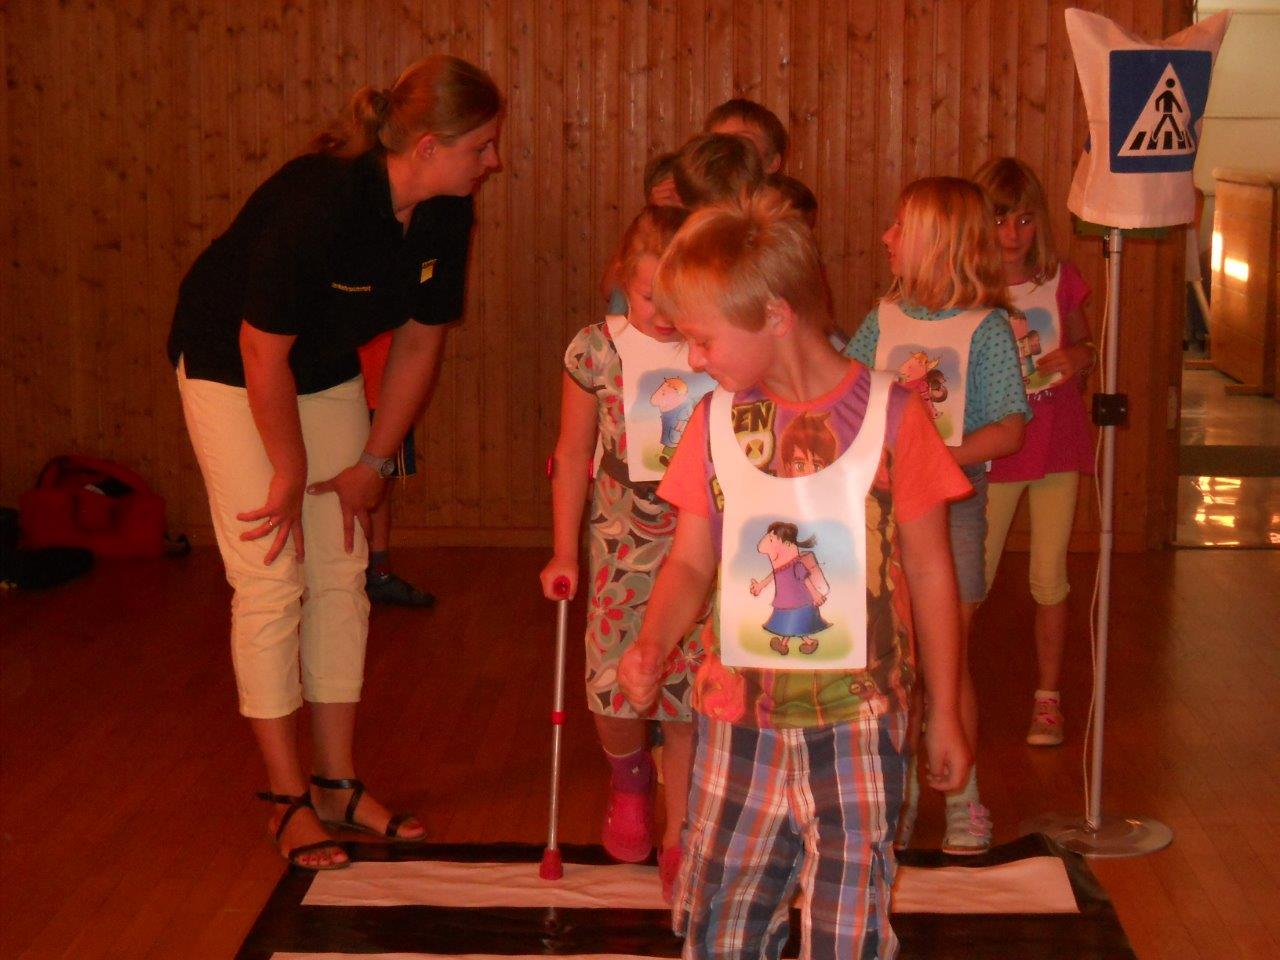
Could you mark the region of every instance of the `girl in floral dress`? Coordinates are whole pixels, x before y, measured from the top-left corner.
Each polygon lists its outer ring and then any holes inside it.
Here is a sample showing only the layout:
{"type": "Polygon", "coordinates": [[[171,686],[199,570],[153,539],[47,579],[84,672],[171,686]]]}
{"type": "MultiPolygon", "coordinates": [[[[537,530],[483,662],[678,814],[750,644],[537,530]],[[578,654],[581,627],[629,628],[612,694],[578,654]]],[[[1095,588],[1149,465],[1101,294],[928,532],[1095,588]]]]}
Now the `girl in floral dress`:
{"type": "MultiPolygon", "coordinates": [[[[540,575],[545,596],[557,600],[556,580],[565,579],[572,597],[578,589],[580,529],[587,488],[591,486],[589,534],[589,601],[586,640],[586,692],[601,744],[611,767],[611,786],[601,838],[606,851],[616,859],[634,863],[648,858],[653,846],[653,762],[647,746],[647,718],[636,714],[617,685],[617,664],[638,631],[656,574],[670,548],[676,525],[675,510],[656,495],[664,471],[662,411],[652,400],[658,388],[678,378],[694,400],[715,385],[709,377],[689,370],[683,342],[673,326],[657,313],[652,302],[652,279],[659,257],[688,214],[681,208],[646,206],[625,232],[611,270],[623,285],[629,312],[586,327],[575,336],[565,354],[560,431],[553,459],[552,483],[554,554],[540,575]]],[[[666,821],[658,860],[665,893],[668,897],[679,863],[692,748],[691,680],[699,659],[700,622],[669,658],[654,715],[662,724],[666,821]]]]}

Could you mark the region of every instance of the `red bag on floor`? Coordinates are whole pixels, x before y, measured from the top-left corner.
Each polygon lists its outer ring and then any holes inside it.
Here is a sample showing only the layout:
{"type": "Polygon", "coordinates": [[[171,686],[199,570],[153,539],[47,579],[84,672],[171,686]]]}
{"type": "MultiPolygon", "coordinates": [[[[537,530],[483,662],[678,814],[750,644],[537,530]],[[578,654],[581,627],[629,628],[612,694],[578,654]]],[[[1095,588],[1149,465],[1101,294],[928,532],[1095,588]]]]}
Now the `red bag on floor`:
{"type": "Polygon", "coordinates": [[[165,553],[165,507],[163,498],[156,494],[137,473],[111,461],[79,455],[53,457],[42,469],[35,488],[21,495],[19,502],[21,544],[24,548],[79,547],[92,551],[97,557],[156,557],[165,553]]]}

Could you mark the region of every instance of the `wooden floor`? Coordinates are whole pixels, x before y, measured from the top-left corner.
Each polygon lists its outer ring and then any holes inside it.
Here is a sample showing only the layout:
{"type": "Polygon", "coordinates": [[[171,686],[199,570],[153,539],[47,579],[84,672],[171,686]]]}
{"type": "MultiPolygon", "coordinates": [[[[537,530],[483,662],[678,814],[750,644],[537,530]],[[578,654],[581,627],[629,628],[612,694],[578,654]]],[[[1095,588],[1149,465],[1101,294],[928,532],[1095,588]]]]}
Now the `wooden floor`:
{"type": "MultiPolygon", "coordinates": [[[[262,831],[268,810],[251,797],[263,785],[246,727],[237,717],[225,636],[228,593],[215,555],[203,549],[186,559],[103,565],[90,578],[50,593],[0,596],[0,958],[231,958],[279,875],[283,865],[262,831]]],[[[1116,564],[1104,802],[1105,812],[1158,817],[1176,832],[1172,848],[1142,858],[1092,862],[1141,958],[1276,958],[1280,948],[1280,552],[1187,551],[1119,557],[1116,564]]],[[[534,589],[539,550],[402,550],[400,567],[444,598],[434,612],[375,611],[365,701],[358,737],[364,776],[385,798],[421,814],[434,841],[539,841],[543,838],[554,612],[534,589]]],[[[1024,556],[1012,555],[977,623],[975,663],[984,718],[980,771],[1000,842],[1015,837],[1022,818],[1046,811],[1082,812],[1081,745],[1089,679],[1086,636],[1090,558],[1073,558],[1075,642],[1065,688],[1070,738],[1061,750],[1033,750],[1022,743],[1033,679],[1024,556]]],[[[570,682],[563,840],[593,842],[603,796],[604,766],[592,741],[579,683],[570,682]]],[[[940,840],[940,805],[929,798],[916,836],[925,845],[940,840]]],[[[581,652],[572,644],[571,679],[580,676],[581,652]]]]}

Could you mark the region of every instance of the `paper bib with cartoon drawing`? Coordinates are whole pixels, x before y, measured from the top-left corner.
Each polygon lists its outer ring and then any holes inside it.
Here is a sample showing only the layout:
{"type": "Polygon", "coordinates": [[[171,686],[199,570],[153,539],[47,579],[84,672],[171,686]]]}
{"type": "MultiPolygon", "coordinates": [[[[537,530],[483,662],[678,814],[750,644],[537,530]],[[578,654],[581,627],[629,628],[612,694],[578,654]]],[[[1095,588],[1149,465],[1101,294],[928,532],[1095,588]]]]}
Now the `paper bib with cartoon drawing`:
{"type": "Polygon", "coordinates": [[[877,315],[880,330],[875,359],[875,369],[895,374],[899,383],[919,394],[931,419],[947,446],[959,446],[963,439],[967,374],[970,344],[974,333],[989,311],[982,309],[966,311],[944,320],[922,320],[909,316],[895,303],[883,300],[878,305],[877,315]]]}
{"type": "Polygon", "coordinates": [[[865,499],[873,481],[883,446],[888,392],[893,377],[874,372],[867,415],[853,443],[831,463],[812,473],[782,477],[765,473],[753,465],[733,429],[732,395],[721,388],[713,394],[709,424],[711,451],[717,481],[725,499],[719,587],[719,636],[721,661],[727,666],[780,670],[853,670],[866,668],[866,548],[865,499]]]}
{"type": "Polygon", "coordinates": [[[1038,366],[1039,359],[1058,349],[1061,343],[1061,325],[1057,301],[1057,294],[1061,270],[1053,278],[1041,284],[1029,282],[1010,287],[1009,292],[1016,310],[1010,317],[1018,352],[1023,383],[1028,396],[1049,388],[1061,380],[1061,374],[1041,371],[1038,366]]]}
{"type": "Polygon", "coordinates": [[[716,385],[708,374],[692,372],[687,363],[687,349],[683,341],[664,342],[653,339],[631,326],[624,317],[607,317],[608,329],[618,352],[622,368],[622,395],[626,430],[628,475],[633,482],[660,480],[697,402],[716,385]]]}

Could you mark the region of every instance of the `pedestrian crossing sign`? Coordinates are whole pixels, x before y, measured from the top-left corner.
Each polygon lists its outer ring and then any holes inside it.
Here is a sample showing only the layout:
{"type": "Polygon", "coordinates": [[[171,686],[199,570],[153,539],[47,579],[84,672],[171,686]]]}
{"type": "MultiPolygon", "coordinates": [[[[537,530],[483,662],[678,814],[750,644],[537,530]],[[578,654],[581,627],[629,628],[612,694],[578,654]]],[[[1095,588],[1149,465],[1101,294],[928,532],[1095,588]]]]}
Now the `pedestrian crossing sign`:
{"type": "Polygon", "coordinates": [[[1153,173],[1191,171],[1195,161],[1199,126],[1206,105],[1213,58],[1207,50],[1130,49],[1110,51],[1110,169],[1116,173],[1153,173]]]}
{"type": "Polygon", "coordinates": [[[1063,13],[1088,118],[1088,135],[1068,193],[1067,207],[1084,222],[1130,230],[1167,227],[1191,222],[1196,214],[1193,171],[1200,140],[1214,62],[1231,18],[1225,10],[1153,43],[1131,34],[1106,17],[1070,7],[1063,13]]]}

